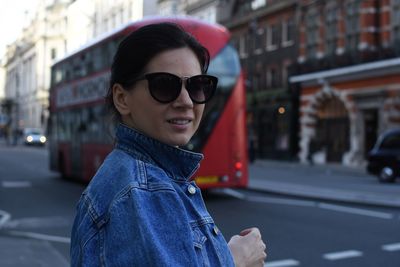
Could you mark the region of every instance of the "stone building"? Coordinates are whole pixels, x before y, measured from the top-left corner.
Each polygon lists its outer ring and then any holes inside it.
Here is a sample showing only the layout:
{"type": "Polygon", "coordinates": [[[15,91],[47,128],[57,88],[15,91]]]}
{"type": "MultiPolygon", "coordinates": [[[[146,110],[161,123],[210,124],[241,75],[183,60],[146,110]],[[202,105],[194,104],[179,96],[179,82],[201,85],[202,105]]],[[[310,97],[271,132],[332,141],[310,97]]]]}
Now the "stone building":
{"type": "Polygon", "coordinates": [[[18,39],[7,47],[6,54],[4,59],[5,83],[5,101],[12,104],[9,110],[11,121],[11,127],[14,129],[20,129],[24,127],[28,127],[45,128],[48,114],[48,94],[50,79],[50,67],[53,61],[65,52],[65,38],[63,34],[66,30],[66,12],[69,1],[53,1],[50,5],[44,1],[40,1],[35,14],[29,25],[24,28],[18,39]]]}
{"type": "Polygon", "coordinates": [[[304,0],[300,3],[299,12],[300,20],[299,24],[300,30],[298,63],[293,67],[295,74],[289,78],[293,89],[300,93],[300,145],[299,159],[304,162],[311,158],[320,163],[331,162],[340,162],[347,165],[359,165],[364,163],[367,153],[371,149],[379,134],[390,128],[400,127],[400,18],[400,1],[380,0],[368,0],[312,1],[304,0]]]}
{"type": "Polygon", "coordinates": [[[103,34],[131,21],[140,19],[147,15],[157,14],[156,0],[141,0],[115,1],[97,0],[93,1],[81,0],[40,0],[31,21],[23,30],[18,38],[11,44],[7,48],[2,67],[5,74],[3,107],[6,103],[8,115],[11,119],[11,128],[16,129],[31,127],[46,129],[48,116],[50,80],[50,69],[52,64],[69,53],[103,34]]]}

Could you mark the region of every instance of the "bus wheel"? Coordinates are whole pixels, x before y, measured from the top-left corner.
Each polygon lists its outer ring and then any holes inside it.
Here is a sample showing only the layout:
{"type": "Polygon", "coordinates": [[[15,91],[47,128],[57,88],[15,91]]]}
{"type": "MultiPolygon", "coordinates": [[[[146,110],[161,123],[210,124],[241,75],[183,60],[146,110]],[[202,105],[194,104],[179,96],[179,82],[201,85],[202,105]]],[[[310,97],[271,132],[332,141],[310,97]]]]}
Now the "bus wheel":
{"type": "Polygon", "coordinates": [[[382,168],[378,176],[379,181],[382,183],[392,183],[394,182],[396,177],[395,174],[394,170],[390,167],[387,166],[382,168]]]}

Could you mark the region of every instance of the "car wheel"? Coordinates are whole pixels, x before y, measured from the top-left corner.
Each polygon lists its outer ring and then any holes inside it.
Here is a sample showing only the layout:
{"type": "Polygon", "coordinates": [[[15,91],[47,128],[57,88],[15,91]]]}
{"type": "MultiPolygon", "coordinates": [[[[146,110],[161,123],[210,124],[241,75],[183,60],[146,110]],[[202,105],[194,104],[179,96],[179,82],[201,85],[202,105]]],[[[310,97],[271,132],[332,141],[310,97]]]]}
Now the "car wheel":
{"type": "Polygon", "coordinates": [[[386,167],[388,166],[382,168],[378,176],[379,181],[383,183],[390,183],[394,182],[396,177],[395,174],[394,170],[390,167],[386,167]]]}

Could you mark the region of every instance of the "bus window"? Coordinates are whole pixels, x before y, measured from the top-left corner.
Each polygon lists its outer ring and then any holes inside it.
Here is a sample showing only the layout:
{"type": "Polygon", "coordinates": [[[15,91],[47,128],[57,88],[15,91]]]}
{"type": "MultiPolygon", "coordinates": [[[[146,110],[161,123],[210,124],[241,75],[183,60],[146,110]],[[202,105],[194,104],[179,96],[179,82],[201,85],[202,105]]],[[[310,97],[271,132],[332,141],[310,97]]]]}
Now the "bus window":
{"type": "Polygon", "coordinates": [[[218,77],[218,89],[224,91],[228,90],[232,90],[232,88],[236,82],[237,79],[240,72],[240,62],[235,49],[231,45],[227,45],[210,63],[208,71],[209,74],[214,75],[218,77]]]}

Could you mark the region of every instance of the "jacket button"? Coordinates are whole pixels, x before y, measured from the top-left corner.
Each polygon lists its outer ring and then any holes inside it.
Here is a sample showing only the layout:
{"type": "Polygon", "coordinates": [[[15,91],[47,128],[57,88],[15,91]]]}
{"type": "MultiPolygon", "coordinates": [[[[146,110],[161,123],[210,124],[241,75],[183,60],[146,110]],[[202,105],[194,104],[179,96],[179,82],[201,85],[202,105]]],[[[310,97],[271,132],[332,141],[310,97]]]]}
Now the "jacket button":
{"type": "Polygon", "coordinates": [[[219,234],[219,230],[217,226],[214,226],[213,229],[215,235],[218,235],[219,234]]]}
{"type": "Polygon", "coordinates": [[[188,188],[188,192],[193,195],[194,194],[196,193],[196,189],[193,185],[189,185],[188,188]]]}

